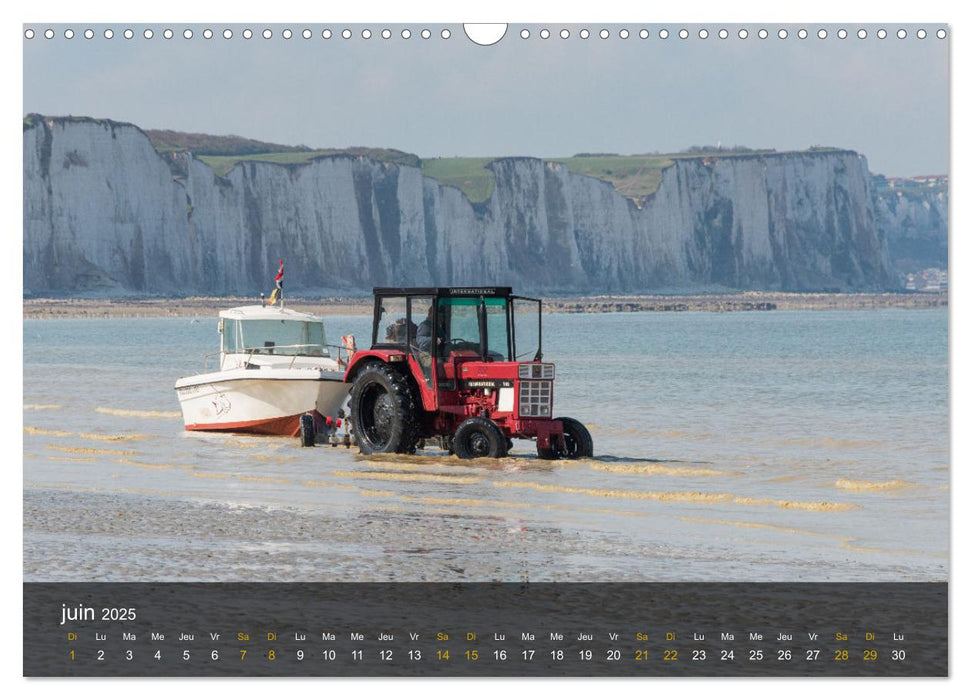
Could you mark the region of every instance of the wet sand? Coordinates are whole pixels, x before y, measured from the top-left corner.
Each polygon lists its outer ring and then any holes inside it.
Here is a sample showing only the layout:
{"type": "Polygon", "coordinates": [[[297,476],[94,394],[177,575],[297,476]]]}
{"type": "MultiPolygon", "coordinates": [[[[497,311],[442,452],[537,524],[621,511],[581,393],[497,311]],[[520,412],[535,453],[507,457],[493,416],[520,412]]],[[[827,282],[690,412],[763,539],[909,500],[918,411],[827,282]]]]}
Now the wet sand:
{"type": "MultiPolygon", "coordinates": [[[[745,292],[732,294],[597,296],[555,297],[544,299],[544,310],[551,313],[620,312],[678,312],[695,311],[718,312],[790,310],[847,310],[901,308],[935,308],[948,306],[948,294],[924,293],[898,293],[864,294],[745,292]]],[[[33,298],[23,300],[23,318],[117,318],[140,317],[188,317],[211,316],[222,309],[258,303],[258,299],[239,297],[189,297],[185,298],[121,298],[115,299],[33,298]]],[[[341,297],[299,298],[287,298],[287,306],[295,310],[325,315],[371,315],[373,307],[371,297],[341,297]]]]}

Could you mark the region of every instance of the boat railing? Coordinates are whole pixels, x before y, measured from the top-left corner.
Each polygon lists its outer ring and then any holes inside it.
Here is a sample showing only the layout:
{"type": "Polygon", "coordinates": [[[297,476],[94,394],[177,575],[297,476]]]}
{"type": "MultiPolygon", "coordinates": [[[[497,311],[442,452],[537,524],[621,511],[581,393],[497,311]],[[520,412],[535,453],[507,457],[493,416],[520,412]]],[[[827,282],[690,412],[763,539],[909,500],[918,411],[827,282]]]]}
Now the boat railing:
{"type": "Polygon", "coordinates": [[[210,371],[209,368],[210,359],[214,357],[220,358],[224,353],[218,351],[207,353],[204,357],[204,365],[203,372],[206,373],[210,371]]]}
{"type": "Polygon", "coordinates": [[[221,365],[221,358],[226,354],[246,355],[245,363],[249,365],[254,356],[270,356],[291,357],[288,369],[292,369],[298,358],[335,358],[340,367],[346,367],[349,359],[348,349],[342,345],[298,344],[300,345],[278,345],[247,348],[240,348],[234,351],[220,351],[208,353],[204,357],[204,372],[208,372],[210,360],[218,357],[221,365]],[[322,352],[317,353],[293,352],[304,348],[312,348],[322,352]]]}

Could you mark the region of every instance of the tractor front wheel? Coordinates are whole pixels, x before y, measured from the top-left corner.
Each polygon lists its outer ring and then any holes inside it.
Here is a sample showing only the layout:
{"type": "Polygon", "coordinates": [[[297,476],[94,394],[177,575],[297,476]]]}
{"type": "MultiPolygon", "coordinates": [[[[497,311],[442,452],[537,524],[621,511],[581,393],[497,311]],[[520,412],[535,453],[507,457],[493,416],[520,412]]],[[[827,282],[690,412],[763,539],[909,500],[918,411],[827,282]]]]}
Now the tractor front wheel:
{"type": "Polygon", "coordinates": [[[506,456],[507,452],[507,441],[505,436],[496,424],[487,418],[477,417],[472,417],[460,424],[452,441],[452,447],[459,458],[470,459],[483,457],[498,458],[506,456]]]}
{"type": "Polygon", "coordinates": [[[564,434],[564,439],[566,450],[563,456],[568,459],[589,458],[593,456],[593,443],[591,435],[584,425],[575,419],[567,417],[556,418],[563,424],[564,434]]]}
{"type": "Polygon", "coordinates": [[[538,456],[542,459],[551,460],[562,458],[570,459],[589,458],[593,456],[593,443],[591,435],[584,425],[575,419],[567,417],[562,417],[554,419],[563,424],[565,451],[557,445],[552,445],[548,448],[537,447],[538,456]]]}
{"type": "Polygon", "coordinates": [[[364,368],[355,380],[350,397],[350,412],[359,447],[363,454],[382,453],[414,453],[418,441],[417,416],[418,411],[415,400],[405,378],[386,365],[375,363],[364,368]]]}

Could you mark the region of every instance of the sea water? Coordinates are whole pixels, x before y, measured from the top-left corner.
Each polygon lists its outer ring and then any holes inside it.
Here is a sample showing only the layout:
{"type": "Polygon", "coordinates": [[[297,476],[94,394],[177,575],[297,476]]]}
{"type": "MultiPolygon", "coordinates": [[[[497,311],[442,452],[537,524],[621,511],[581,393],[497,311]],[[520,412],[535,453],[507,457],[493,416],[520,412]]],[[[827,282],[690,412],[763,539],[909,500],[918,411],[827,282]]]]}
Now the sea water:
{"type": "MultiPolygon", "coordinates": [[[[519,440],[505,459],[461,461],[431,446],[413,456],[360,456],[356,449],[321,446],[301,449],[298,439],[184,432],[173,384],[178,377],[202,372],[203,357],[218,348],[215,318],[24,320],[24,575],[26,580],[317,581],[896,581],[947,580],[949,549],[949,466],[947,310],[890,310],[709,313],[555,314],[544,317],[544,358],[556,364],[554,412],[586,423],[594,439],[594,458],[553,462],[537,459],[534,443],[519,440]]],[[[331,315],[325,319],[329,340],[353,332],[363,348],[370,337],[370,318],[331,315]]]]}

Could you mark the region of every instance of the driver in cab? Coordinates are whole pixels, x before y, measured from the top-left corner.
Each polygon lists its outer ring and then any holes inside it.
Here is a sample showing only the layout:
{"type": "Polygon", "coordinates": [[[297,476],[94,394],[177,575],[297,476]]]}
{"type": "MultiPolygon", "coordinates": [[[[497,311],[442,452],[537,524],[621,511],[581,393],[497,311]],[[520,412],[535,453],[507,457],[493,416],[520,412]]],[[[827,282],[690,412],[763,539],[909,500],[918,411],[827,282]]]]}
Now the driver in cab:
{"type": "MultiPolygon", "coordinates": [[[[432,321],[432,315],[433,307],[429,307],[428,311],[425,318],[417,327],[416,339],[419,350],[424,352],[431,353],[433,344],[434,337],[432,321]]],[[[438,335],[440,339],[446,337],[445,328],[445,317],[443,312],[439,316],[439,331],[438,335]]]]}

